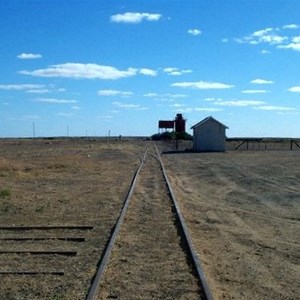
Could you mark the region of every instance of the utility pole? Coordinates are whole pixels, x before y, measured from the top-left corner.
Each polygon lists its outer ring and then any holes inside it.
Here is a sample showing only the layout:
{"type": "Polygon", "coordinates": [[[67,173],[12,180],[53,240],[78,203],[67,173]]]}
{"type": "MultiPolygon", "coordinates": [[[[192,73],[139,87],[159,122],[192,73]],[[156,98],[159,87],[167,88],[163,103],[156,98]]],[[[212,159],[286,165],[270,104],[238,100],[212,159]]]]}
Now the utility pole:
{"type": "Polygon", "coordinates": [[[35,132],[35,124],[33,121],[32,125],[33,133],[34,144],[35,142],[35,137],[36,133],[35,132]]]}
{"type": "Polygon", "coordinates": [[[110,141],[110,136],[111,130],[109,130],[108,133],[108,144],[110,141]]]}

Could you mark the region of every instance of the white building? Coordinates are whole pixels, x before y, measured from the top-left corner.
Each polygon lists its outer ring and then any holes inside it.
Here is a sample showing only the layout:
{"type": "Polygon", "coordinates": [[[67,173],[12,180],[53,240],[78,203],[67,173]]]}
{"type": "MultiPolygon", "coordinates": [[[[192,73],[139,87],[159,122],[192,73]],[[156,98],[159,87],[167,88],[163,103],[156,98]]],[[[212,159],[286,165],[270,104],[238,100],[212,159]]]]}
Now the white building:
{"type": "Polygon", "coordinates": [[[190,128],[193,129],[193,150],[195,151],[212,152],[216,151],[217,152],[225,152],[226,130],[229,128],[217,120],[210,116],[204,119],[190,128]]]}

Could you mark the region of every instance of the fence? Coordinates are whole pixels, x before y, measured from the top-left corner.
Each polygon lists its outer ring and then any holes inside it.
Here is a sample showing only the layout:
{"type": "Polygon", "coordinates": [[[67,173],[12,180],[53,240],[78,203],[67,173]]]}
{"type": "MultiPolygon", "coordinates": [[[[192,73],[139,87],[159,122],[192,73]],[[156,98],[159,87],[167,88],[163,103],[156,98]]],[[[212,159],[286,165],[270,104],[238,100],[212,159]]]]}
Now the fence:
{"type": "Polygon", "coordinates": [[[228,138],[226,141],[226,150],[241,150],[255,151],[264,150],[262,151],[271,150],[300,150],[300,139],[282,138],[228,138]]]}

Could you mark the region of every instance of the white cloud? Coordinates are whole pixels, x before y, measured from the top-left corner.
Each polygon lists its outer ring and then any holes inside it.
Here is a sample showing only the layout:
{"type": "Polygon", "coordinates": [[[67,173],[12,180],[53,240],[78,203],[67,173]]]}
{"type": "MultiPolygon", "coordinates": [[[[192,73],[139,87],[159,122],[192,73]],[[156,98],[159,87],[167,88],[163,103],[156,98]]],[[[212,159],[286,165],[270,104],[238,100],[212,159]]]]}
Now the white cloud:
{"type": "Polygon", "coordinates": [[[46,86],[45,85],[35,84],[2,84],[1,86],[0,84],[0,89],[5,90],[29,90],[42,89],[46,86]]]}
{"type": "Polygon", "coordinates": [[[37,59],[42,58],[42,55],[40,54],[24,53],[17,55],[17,58],[22,59],[37,59]]]}
{"type": "Polygon", "coordinates": [[[242,93],[248,94],[263,93],[267,93],[267,91],[265,90],[243,90],[242,93]]]}
{"type": "Polygon", "coordinates": [[[126,70],[120,70],[114,67],[95,64],[69,63],[64,64],[52,65],[47,68],[43,69],[39,69],[32,71],[19,71],[20,74],[28,75],[40,77],[60,77],[64,78],[85,79],[113,79],[111,80],[135,76],[139,70],[134,68],[129,68],[126,70]]]}
{"type": "Polygon", "coordinates": [[[141,22],[145,20],[148,21],[157,21],[162,17],[161,14],[144,13],[136,12],[125,12],[127,13],[112,15],[110,18],[111,22],[120,23],[131,23],[136,24],[141,22]]]}
{"type": "Polygon", "coordinates": [[[170,86],[185,88],[200,89],[224,89],[233,88],[234,86],[235,85],[224,84],[226,83],[212,82],[199,81],[197,82],[182,82],[174,83],[170,86]]]}
{"type": "Polygon", "coordinates": [[[179,71],[173,71],[175,72],[171,72],[167,75],[175,76],[179,76],[183,74],[179,71]]]}
{"type": "Polygon", "coordinates": [[[240,107],[255,106],[264,104],[266,102],[255,100],[232,100],[226,101],[220,100],[222,101],[217,101],[213,103],[216,105],[224,106],[235,107],[240,107]]]}
{"type": "Polygon", "coordinates": [[[177,103],[173,103],[175,104],[170,105],[170,107],[177,107],[177,108],[181,107],[185,107],[185,105],[183,104],[177,103]]]}
{"type": "Polygon", "coordinates": [[[272,45],[276,44],[280,44],[289,39],[288,38],[287,36],[282,36],[278,34],[279,29],[270,27],[271,28],[268,28],[256,31],[249,35],[244,37],[235,39],[238,43],[245,43],[255,45],[263,43],[271,44],[272,45]]]}
{"type": "Polygon", "coordinates": [[[296,36],[292,38],[292,41],[295,43],[300,43],[300,36],[296,36]]]}
{"type": "Polygon", "coordinates": [[[296,109],[291,107],[277,106],[268,105],[266,106],[259,106],[254,108],[257,110],[274,111],[293,111],[296,109]]]}
{"type": "Polygon", "coordinates": [[[159,95],[156,93],[147,93],[142,96],[146,97],[156,97],[159,95]]]}
{"type": "Polygon", "coordinates": [[[300,92],[300,86],[296,86],[289,88],[288,91],[293,92],[300,92]]]}
{"type": "MultiPolygon", "coordinates": [[[[272,27],[256,31],[249,35],[241,38],[236,38],[235,41],[239,43],[242,43],[256,45],[264,43],[272,46],[276,46],[277,49],[290,49],[296,51],[300,51],[300,37],[294,37],[287,35],[280,35],[280,32],[284,29],[299,29],[300,26],[296,24],[289,24],[284,26],[281,28],[272,28],[272,27]]],[[[263,50],[260,52],[263,54],[269,54],[269,51],[263,50]]]]}
{"type": "Polygon", "coordinates": [[[284,42],[284,41],[288,39],[288,37],[284,36],[275,35],[271,35],[269,36],[265,36],[261,37],[259,42],[263,42],[273,44],[280,44],[284,42]]]}
{"type": "Polygon", "coordinates": [[[184,104],[176,103],[169,106],[174,107],[184,107],[185,105],[184,104]]]}
{"type": "Polygon", "coordinates": [[[113,101],[113,105],[118,106],[116,107],[128,109],[131,108],[138,108],[142,107],[138,104],[127,104],[115,101],[114,103],[113,101]]]}
{"type": "Polygon", "coordinates": [[[174,67],[166,67],[168,68],[164,68],[163,71],[167,73],[169,73],[174,72],[178,70],[178,68],[174,67]]]}
{"type": "Polygon", "coordinates": [[[255,79],[251,81],[250,82],[250,83],[255,84],[274,84],[274,81],[262,79],[255,79]]]}
{"type": "Polygon", "coordinates": [[[100,96],[119,96],[128,97],[133,95],[133,92],[124,91],[114,90],[108,89],[110,90],[100,90],[96,93],[100,96]]]}
{"type": "Polygon", "coordinates": [[[265,35],[273,31],[275,29],[271,28],[266,28],[266,29],[255,31],[256,32],[252,33],[252,36],[255,36],[260,37],[265,35]]]}
{"type": "Polygon", "coordinates": [[[190,29],[186,32],[188,32],[188,34],[190,34],[194,36],[200,35],[202,33],[201,30],[197,29],[190,29]]]}
{"type": "Polygon", "coordinates": [[[38,98],[33,101],[35,102],[44,103],[57,104],[61,104],[76,103],[79,101],[75,100],[69,100],[63,99],[47,98],[38,98]]]}
{"type": "Polygon", "coordinates": [[[26,90],[26,93],[41,94],[48,93],[51,91],[48,89],[34,89],[32,90],[26,90]]]}
{"type": "Polygon", "coordinates": [[[76,110],[80,110],[80,107],[75,105],[76,106],[72,106],[71,109],[76,110]]]}
{"type": "Polygon", "coordinates": [[[180,70],[179,68],[173,67],[166,67],[168,68],[164,68],[163,71],[169,75],[173,76],[177,76],[189,73],[192,73],[193,71],[189,69],[184,69],[180,70]]]}
{"type": "Polygon", "coordinates": [[[262,51],[261,49],[261,54],[271,54],[271,52],[267,50],[263,49],[262,51]]]}
{"type": "Polygon", "coordinates": [[[180,113],[190,113],[195,109],[191,108],[176,108],[178,109],[174,109],[173,112],[180,113]]]}
{"type": "Polygon", "coordinates": [[[227,38],[223,38],[221,41],[224,43],[228,43],[229,41],[229,39],[227,38]]]}
{"type": "Polygon", "coordinates": [[[296,51],[300,51],[300,43],[291,43],[287,45],[280,45],[276,48],[283,49],[291,49],[296,51]]]}
{"type": "Polygon", "coordinates": [[[145,68],[141,68],[139,71],[140,74],[148,76],[157,76],[157,71],[151,69],[145,68]]]}
{"type": "Polygon", "coordinates": [[[220,98],[208,97],[209,98],[205,98],[204,101],[209,102],[224,101],[220,98]]]}
{"type": "Polygon", "coordinates": [[[223,111],[223,109],[217,108],[209,108],[199,107],[194,109],[196,110],[194,111],[201,111],[210,112],[214,112],[223,111]]]}
{"type": "Polygon", "coordinates": [[[286,29],[298,29],[300,26],[296,24],[287,24],[289,25],[285,25],[281,28],[286,29]]]}
{"type": "Polygon", "coordinates": [[[8,90],[25,91],[26,93],[37,94],[43,94],[55,92],[64,92],[67,90],[63,88],[56,88],[55,85],[50,84],[46,86],[47,85],[37,84],[3,84],[1,85],[0,86],[0,90],[8,90]]]}
{"type": "Polygon", "coordinates": [[[296,51],[300,51],[300,36],[295,36],[291,38],[291,42],[287,44],[283,45],[278,45],[277,48],[280,49],[291,49],[296,51]]]}
{"type": "Polygon", "coordinates": [[[174,99],[183,98],[189,97],[187,96],[189,95],[182,94],[178,94],[166,93],[162,94],[154,93],[148,93],[143,95],[144,97],[155,98],[154,100],[156,100],[168,102],[174,101],[174,99]]]}

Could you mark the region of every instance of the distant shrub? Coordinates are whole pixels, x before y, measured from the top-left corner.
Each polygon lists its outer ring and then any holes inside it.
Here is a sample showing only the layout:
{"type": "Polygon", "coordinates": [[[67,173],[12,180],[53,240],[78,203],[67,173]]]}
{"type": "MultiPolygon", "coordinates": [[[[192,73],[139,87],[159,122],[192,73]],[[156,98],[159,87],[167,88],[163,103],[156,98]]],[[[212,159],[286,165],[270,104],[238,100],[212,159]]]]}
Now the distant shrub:
{"type": "Polygon", "coordinates": [[[167,131],[160,134],[155,134],[151,136],[151,139],[154,140],[176,140],[174,139],[183,140],[192,140],[192,136],[189,134],[185,132],[180,133],[170,132],[167,131]]]}
{"type": "Polygon", "coordinates": [[[181,132],[183,133],[176,133],[177,139],[182,140],[192,140],[193,138],[194,137],[186,132],[181,132]]]}
{"type": "Polygon", "coordinates": [[[11,194],[11,192],[7,189],[4,189],[0,190],[0,198],[2,199],[9,198],[11,194]]]}

